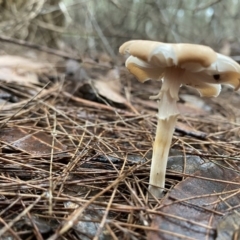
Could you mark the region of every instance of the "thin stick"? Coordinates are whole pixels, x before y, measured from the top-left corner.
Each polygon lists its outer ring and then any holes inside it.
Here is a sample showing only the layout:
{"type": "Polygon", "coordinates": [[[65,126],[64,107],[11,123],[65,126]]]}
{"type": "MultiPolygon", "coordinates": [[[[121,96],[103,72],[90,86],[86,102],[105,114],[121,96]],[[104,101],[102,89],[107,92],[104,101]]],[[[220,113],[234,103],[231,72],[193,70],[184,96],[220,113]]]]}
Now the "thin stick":
{"type": "Polygon", "coordinates": [[[52,138],[51,155],[50,161],[49,176],[49,215],[52,215],[53,206],[52,203],[52,196],[53,186],[52,171],[53,163],[54,149],[55,141],[57,120],[56,119],[56,112],[54,112],[54,124],[52,132],[52,138]]]}

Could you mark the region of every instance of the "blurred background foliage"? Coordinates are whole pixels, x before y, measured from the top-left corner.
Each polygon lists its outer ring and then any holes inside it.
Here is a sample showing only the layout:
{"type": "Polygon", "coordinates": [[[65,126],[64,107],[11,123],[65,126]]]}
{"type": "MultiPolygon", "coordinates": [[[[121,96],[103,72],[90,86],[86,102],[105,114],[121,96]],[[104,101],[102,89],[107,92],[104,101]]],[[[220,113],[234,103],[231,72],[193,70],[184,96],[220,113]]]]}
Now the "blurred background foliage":
{"type": "Polygon", "coordinates": [[[205,44],[227,55],[236,55],[240,54],[240,40],[239,36],[240,14],[240,0],[126,0],[0,0],[0,34],[6,36],[22,39],[35,43],[64,50],[69,50],[83,54],[89,54],[92,56],[98,52],[103,51],[109,54],[112,58],[116,57],[119,45],[130,39],[148,39],[166,42],[185,42],[205,44]]]}

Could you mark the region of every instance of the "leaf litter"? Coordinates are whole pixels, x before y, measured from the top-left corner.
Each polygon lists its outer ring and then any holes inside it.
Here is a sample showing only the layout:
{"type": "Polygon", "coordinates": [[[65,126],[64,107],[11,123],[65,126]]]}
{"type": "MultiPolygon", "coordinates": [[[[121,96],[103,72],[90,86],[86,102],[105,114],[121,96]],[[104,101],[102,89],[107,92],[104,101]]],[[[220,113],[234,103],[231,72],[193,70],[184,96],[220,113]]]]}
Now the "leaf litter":
{"type": "MultiPolygon", "coordinates": [[[[182,88],[179,105],[181,115],[173,138],[167,174],[167,188],[161,200],[149,198],[147,192],[153,139],[156,126],[156,104],[147,97],[155,94],[160,83],[139,84],[124,68],[112,64],[111,59],[99,54],[99,61],[87,60],[81,64],[65,61],[66,70],[61,72],[56,64],[32,65],[28,63],[29,68],[23,65],[5,65],[0,62],[0,69],[8,68],[8,71],[0,71],[6,75],[1,76],[0,89],[1,108],[0,119],[1,128],[0,137],[1,146],[0,161],[0,239],[9,239],[153,239],[209,239],[220,238],[221,221],[232,221],[228,216],[239,213],[239,120],[240,112],[236,106],[239,96],[226,88],[218,99],[200,99],[195,92],[182,88]]],[[[226,233],[232,236],[237,234],[238,226],[226,233]]],[[[18,62],[19,57],[11,56],[11,63],[18,62]]]]}

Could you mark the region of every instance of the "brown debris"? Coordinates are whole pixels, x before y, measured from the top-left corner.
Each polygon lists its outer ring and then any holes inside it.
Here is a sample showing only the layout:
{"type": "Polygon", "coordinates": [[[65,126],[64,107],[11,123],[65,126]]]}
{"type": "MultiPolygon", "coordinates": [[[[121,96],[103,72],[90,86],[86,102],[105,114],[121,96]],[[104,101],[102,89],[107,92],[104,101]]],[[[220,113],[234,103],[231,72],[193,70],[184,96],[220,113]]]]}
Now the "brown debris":
{"type": "Polygon", "coordinates": [[[185,239],[202,239],[206,238],[210,240],[215,238],[217,222],[228,212],[232,212],[233,209],[238,210],[240,209],[239,203],[240,197],[239,189],[240,181],[239,175],[231,170],[222,168],[210,163],[206,163],[201,166],[201,170],[197,172],[180,183],[170,192],[168,194],[158,209],[158,212],[152,223],[152,227],[167,231],[165,232],[153,233],[149,233],[148,239],[169,239],[173,240],[178,239],[177,234],[181,235],[185,239]],[[170,233],[174,231],[174,235],[170,233]]]}
{"type": "MultiPolygon", "coordinates": [[[[172,169],[167,171],[167,183],[169,194],[160,199],[148,199],[147,193],[152,143],[156,126],[154,101],[150,104],[148,96],[153,95],[159,87],[159,82],[141,85],[121,68],[102,67],[102,58],[101,62],[93,61],[85,67],[87,74],[84,78],[90,78],[92,86],[105,101],[98,98],[86,99],[80,88],[73,93],[67,90],[67,85],[76,81],[60,72],[53,81],[49,72],[37,72],[37,84],[30,83],[26,85],[23,81],[10,82],[2,81],[0,98],[1,104],[0,121],[1,125],[0,138],[1,147],[0,160],[0,238],[12,237],[18,239],[60,239],[62,234],[67,240],[78,236],[95,239],[99,236],[114,239],[147,239],[147,234],[168,234],[169,230],[160,229],[151,219],[159,218],[163,207],[172,202],[177,205],[176,198],[185,193],[198,203],[200,198],[194,199],[193,193],[197,182],[204,181],[199,174],[176,173],[172,169]],[[183,187],[187,184],[194,187],[186,192],[183,187]],[[38,80],[44,75],[46,84],[38,80]],[[119,69],[120,78],[115,72],[119,69]],[[173,192],[178,192],[177,197],[173,192]]],[[[221,107],[220,101],[202,99],[204,104],[196,105],[198,96],[194,94],[196,102],[188,102],[187,98],[177,104],[184,114],[181,118],[176,130],[172,144],[171,154],[179,156],[183,158],[178,168],[185,170],[185,157],[196,155],[204,162],[214,162],[206,170],[214,186],[226,186],[223,191],[236,191],[230,187],[239,170],[239,119],[240,111],[231,105],[236,104],[237,93],[231,93],[231,99],[226,90],[223,101],[228,103],[221,107]]],[[[210,214],[221,213],[218,217],[235,209],[237,205],[231,204],[224,211],[212,208],[210,214]]],[[[186,212],[182,224],[195,224],[196,220],[186,221],[193,215],[186,212]]],[[[211,233],[216,231],[216,225],[204,224],[204,228],[211,233]]],[[[171,204],[167,206],[169,215],[177,216],[176,211],[171,204]]],[[[202,220],[209,216],[209,212],[202,211],[202,220]]],[[[189,94],[186,89],[180,89],[185,96],[189,94]]],[[[213,201],[223,201],[212,193],[214,197],[213,201]]],[[[212,223],[219,218],[212,217],[212,223]]],[[[183,234],[175,233],[176,237],[183,234]]],[[[197,195],[205,194],[199,191],[197,195]]],[[[189,205],[190,210],[194,205],[189,205]]]]}

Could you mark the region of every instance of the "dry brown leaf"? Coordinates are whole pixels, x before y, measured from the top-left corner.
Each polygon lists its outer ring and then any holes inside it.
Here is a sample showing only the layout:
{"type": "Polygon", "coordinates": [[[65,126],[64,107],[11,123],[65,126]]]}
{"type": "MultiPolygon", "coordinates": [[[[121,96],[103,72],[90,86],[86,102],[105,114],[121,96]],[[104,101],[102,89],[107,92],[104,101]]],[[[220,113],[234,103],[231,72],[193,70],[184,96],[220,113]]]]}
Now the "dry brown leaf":
{"type": "Polygon", "coordinates": [[[127,102],[126,98],[125,98],[120,94],[121,90],[121,85],[119,79],[119,74],[117,69],[111,69],[107,74],[105,78],[101,77],[100,80],[98,80],[94,82],[94,86],[98,93],[100,95],[114,102],[122,104],[126,104],[127,102]]]}
{"type": "Polygon", "coordinates": [[[177,103],[178,108],[180,112],[183,116],[193,116],[195,117],[204,116],[208,114],[209,114],[209,112],[204,110],[205,109],[199,108],[199,107],[187,102],[185,103],[177,103]]]}
{"type": "Polygon", "coordinates": [[[123,104],[129,108],[135,113],[138,114],[137,110],[136,110],[126,98],[121,95],[121,89],[122,87],[120,81],[120,77],[118,69],[110,69],[105,77],[100,77],[98,81],[93,82],[93,86],[99,95],[100,95],[111,101],[116,103],[123,104]]]}
{"type": "Polygon", "coordinates": [[[182,133],[186,135],[192,136],[197,138],[204,139],[207,137],[207,133],[203,132],[204,131],[199,131],[193,127],[187,124],[181,122],[177,122],[175,127],[175,131],[182,133]]]}
{"type": "Polygon", "coordinates": [[[28,83],[32,83],[36,84],[39,83],[37,74],[36,74],[32,72],[27,72],[23,74],[21,73],[22,74],[17,73],[15,69],[3,67],[0,67],[0,80],[8,82],[20,82],[24,84],[28,83]]]}
{"type": "Polygon", "coordinates": [[[3,55],[1,56],[0,57],[0,80],[10,82],[20,82],[24,84],[31,83],[39,83],[38,79],[38,75],[43,74],[49,74],[52,72],[53,68],[50,64],[35,62],[33,60],[18,56],[8,55],[3,55]]]}
{"type": "Polygon", "coordinates": [[[239,240],[240,235],[240,224],[239,226],[240,220],[240,214],[237,212],[233,212],[235,213],[228,214],[223,217],[219,222],[217,228],[217,236],[216,240],[224,240],[228,239],[239,240]]]}
{"type": "Polygon", "coordinates": [[[231,213],[235,210],[239,211],[240,209],[239,203],[240,199],[240,194],[239,190],[240,181],[239,174],[229,169],[223,168],[211,163],[202,164],[201,170],[195,173],[196,178],[190,176],[180,183],[167,195],[158,211],[160,212],[153,220],[152,227],[163,230],[159,232],[151,232],[148,236],[148,240],[172,240],[179,239],[178,234],[185,238],[182,239],[215,239],[217,223],[223,215],[231,213]]]}
{"type": "MultiPolygon", "coordinates": [[[[0,133],[0,141],[7,146],[3,147],[2,148],[3,152],[5,149],[8,153],[11,148],[11,147],[16,150],[19,150],[24,152],[35,156],[39,156],[49,154],[51,154],[52,148],[52,137],[41,131],[35,131],[24,128],[16,127],[12,127],[14,128],[10,128],[2,129],[0,133]]],[[[54,153],[59,153],[66,150],[66,146],[65,146],[60,143],[56,141],[54,143],[54,153]]]]}
{"type": "Polygon", "coordinates": [[[110,56],[108,54],[104,53],[100,53],[98,56],[98,61],[101,66],[105,66],[111,68],[112,64],[112,60],[110,56]]]}
{"type": "Polygon", "coordinates": [[[114,102],[124,104],[128,101],[127,100],[117,92],[113,89],[111,87],[107,82],[103,81],[98,81],[94,83],[94,87],[95,87],[99,95],[100,95],[114,102]]]}

